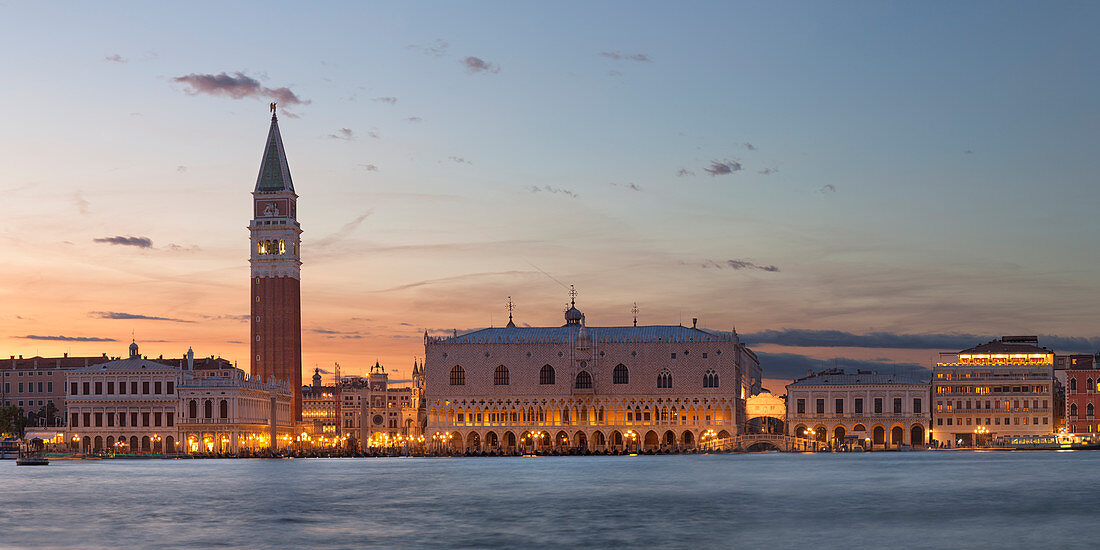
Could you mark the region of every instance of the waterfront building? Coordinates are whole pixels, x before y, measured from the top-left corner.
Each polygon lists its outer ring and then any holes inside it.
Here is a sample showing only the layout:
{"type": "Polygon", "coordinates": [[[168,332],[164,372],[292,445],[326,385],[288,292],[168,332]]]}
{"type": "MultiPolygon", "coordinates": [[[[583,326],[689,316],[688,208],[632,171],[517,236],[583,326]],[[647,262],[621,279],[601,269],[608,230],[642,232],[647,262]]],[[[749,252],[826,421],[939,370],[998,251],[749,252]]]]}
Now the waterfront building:
{"type": "MultiPolygon", "coordinates": [[[[345,402],[345,432],[356,429],[361,448],[365,450],[372,447],[389,447],[409,443],[416,445],[421,434],[419,420],[419,406],[415,401],[413,387],[391,387],[385,368],[377,362],[371,368],[365,383],[342,390],[345,402]],[[354,414],[348,410],[353,408],[357,409],[354,414]]],[[[417,369],[414,363],[414,374],[417,369]]]]}
{"type": "Polygon", "coordinates": [[[787,425],[792,428],[789,435],[814,439],[834,448],[857,445],[872,449],[898,449],[903,446],[920,447],[927,444],[930,424],[928,383],[906,377],[865,371],[848,374],[842,369],[829,369],[797,380],[787,386],[787,425]]]}
{"type": "Polygon", "coordinates": [[[746,412],[745,432],[752,434],[769,433],[786,434],[786,415],[787,403],[785,398],[773,395],[769,392],[765,391],[747,398],[745,406],[746,412]]]}
{"type": "Polygon", "coordinates": [[[35,357],[11,356],[9,360],[0,360],[0,405],[17,407],[23,410],[25,414],[34,416],[37,424],[46,427],[64,426],[66,402],[65,377],[69,370],[86,367],[110,361],[109,356],[70,357],[67,353],[60,357],[35,357]]]}
{"type": "Polygon", "coordinates": [[[289,447],[295,437],[296,426],[293,417],[292,391],[287,383],[272,377],[267,380],[247,376],[240,368],[229,368],[216,371],[184,370],[178,384],[178,441],[182,443],[184,452],[207,452],[232,453],[289,447]]]}
{"type": "Polygon", "coordinates": [[[251,374],[262,380],[276,379],[287,382],[293,389],[293,413],[296,421],[302,420],[301,369],[300,245],[301,228],[296,218],[296,196],[278,124],[273,103],[272,117],[262,161],[253,194],[254,216],[249,225],[251,248],[250,320],[251,328],[251,374]]]}
{"type": "Polygon", "coordinates": [[[1096,437],[1100,435],[1100,374],[1100,365],[1097,364],[1100,357],[1089,354],[1075,354],[1056,358],[1064,363],[1066,379],[1065,390],[1065,427],[1067,432],[1075,435],[1096,437]]]}
{"type": "Polygon", "coordinates": [[[1039,346],[1037,336],[1005,336],[1000,339],[957,352],[943,353],[933,370],[934,438],[949,446],[983,445],[998,437],[1039,436],[1053,433],[1054,352],[1039,346]]]}
{"type": "Polygon", "coordinates": [[[65,380],[68,426],[64,439],[85,452],[173,452],[177,449],[178,435],[176,420],[181,368],[146,359],[141,356],[137,344],[133,342],[129,348],[129,357],[67,371],[65,380]]]}
{"type": "Polygon", "coordinates": [[[701,439],[737,435],[744,415],[744,399],[760,391],[761,375],[758,358],[731,332],[719,332],[681,326],[635,326],[587,327],[582,313],[571,302],[562,327],[517,327],[509,315],[509,325],[442,337],[425,336],[424,387],[426,406],[425,443],[437,449],[466,450],[557,450],[674,449],[693,448],[701,439]]]}
{"type": "Polygon", "coordinates": [[[340,414],[337,410],[335,399],[335,386],[323,384],[319,368],[315,368],[311,385],[302,387],[302,422],[301,428],[313,437],[334,437],[341,433],[340,427],[340,414]]]}

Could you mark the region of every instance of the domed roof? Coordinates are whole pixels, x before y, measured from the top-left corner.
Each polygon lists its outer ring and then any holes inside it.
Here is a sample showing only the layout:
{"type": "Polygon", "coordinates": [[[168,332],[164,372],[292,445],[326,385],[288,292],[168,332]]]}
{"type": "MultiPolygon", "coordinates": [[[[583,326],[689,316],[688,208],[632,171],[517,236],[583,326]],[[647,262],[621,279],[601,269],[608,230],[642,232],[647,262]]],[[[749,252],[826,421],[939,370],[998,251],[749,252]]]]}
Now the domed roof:
{"type": "Polygon", "coordinates": [[[580,324],[584,317],[583,313],[571,304],[571,307],[565,311],[565,319],[567,325],[571,325],[580,324]]]}
{"type": "Polygon", "coordinates": [[[130,357],[135,357],[139,356],[139,348],[135,341],[132,341],[129,347],[129,353],[130,357]]]}

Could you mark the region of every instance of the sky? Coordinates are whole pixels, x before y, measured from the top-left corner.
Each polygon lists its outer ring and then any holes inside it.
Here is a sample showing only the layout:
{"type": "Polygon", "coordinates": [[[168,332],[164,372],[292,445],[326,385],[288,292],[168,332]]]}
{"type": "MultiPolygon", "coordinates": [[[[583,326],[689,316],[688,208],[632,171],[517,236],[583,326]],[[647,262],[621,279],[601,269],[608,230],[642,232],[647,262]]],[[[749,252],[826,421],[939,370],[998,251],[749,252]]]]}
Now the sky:
{"type": "Polygon", "coordinates": [[[759,354],[772,390],[807,370],[835,366],[922,374],[940,351],[956,351],[1005,334],[1038,334],[1042,343],[1060,352],[1100,350],[1097,235],[1096,130],[1100,126],[1098,5],[1094,3],[820,2],[288,3],[9,3],[0,4],[0,95],[7,107],[0,129],[0,250],[0,345],[11,355],[123,355],[132,337],[149,356],[216,355],[247,364],[250,194],[254,186],[274,100],[296,190],[302,234],[303,367],[358,374],[380,360],[396,379],[408,378],[414,358],[424,356],[423,335],[504,325],[510,296],[519,325],[560,326],[570,284],[590,326],[629,325],[636,302],[639,324],[687,324],[739,333],[759,354]]]}

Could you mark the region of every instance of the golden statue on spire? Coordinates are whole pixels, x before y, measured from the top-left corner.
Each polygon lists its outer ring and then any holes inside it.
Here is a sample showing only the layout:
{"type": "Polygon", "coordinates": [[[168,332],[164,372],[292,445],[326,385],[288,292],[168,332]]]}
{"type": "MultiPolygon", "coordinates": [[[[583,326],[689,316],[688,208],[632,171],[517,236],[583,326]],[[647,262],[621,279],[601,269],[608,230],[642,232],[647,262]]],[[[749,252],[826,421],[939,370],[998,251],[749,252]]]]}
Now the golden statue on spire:
{"type": "Polygon", "coordinates": [[[276,113],[276,105],[278,105],[274,102],[270,103],[270,110],[273,115],[276,113]]]}

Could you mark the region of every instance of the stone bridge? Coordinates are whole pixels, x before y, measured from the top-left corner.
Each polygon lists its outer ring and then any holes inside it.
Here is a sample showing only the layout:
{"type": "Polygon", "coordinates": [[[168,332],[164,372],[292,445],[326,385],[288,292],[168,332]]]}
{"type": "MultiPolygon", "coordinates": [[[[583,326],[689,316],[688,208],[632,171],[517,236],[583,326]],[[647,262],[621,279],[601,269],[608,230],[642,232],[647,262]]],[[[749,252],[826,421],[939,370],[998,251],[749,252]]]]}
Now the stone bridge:
{"type": "Polygon", "coordinates": [[[776,450],[788,452],[795,452],[812,451],[822,444],[813,440],[780,434],[746,434],[727,438],[714,439],[701,443],[701,449],[708,451],[757,451],[776,450]]]}

